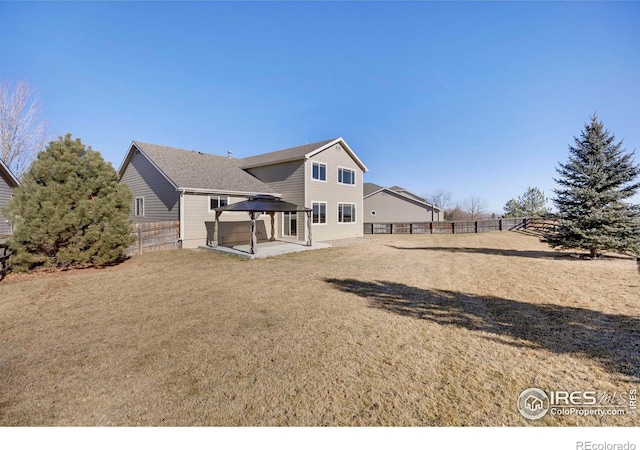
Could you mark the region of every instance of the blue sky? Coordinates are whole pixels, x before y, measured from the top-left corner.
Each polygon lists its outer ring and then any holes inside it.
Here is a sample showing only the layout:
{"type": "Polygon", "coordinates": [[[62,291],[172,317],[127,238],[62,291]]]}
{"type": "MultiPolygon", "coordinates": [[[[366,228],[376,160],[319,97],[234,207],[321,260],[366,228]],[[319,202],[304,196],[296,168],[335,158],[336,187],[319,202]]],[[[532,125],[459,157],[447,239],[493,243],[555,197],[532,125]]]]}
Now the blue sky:
{"type": "Polygon", "coordinates": [[[15,81],[25,79],[38,90],[54,137],[69,132],[102,153],[117,169],[132,140],[216,153],[241,157],[342,136],[369,168],[364,180],[387,186],[399,184],[421,195],[444,188],[459,202],[472,195],[485,199],[491,212],[501,213],[505,202],[522,194],[528,186],[538,186],[551,197],[556,165],[568,157],[568,148],[594,111],[629,151],[640,148],[640,2],[258,2],[0,2],[0,78],[15,81]]]}

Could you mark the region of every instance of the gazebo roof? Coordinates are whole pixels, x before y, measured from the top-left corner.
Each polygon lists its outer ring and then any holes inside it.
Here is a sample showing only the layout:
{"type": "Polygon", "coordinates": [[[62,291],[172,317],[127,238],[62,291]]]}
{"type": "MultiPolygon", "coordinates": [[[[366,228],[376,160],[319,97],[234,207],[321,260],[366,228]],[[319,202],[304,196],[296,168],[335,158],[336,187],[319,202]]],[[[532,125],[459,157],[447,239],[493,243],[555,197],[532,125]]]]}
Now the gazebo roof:
{"type": "Polygon", "coordinates": [[[214,209],[218,212],[227,211],[265,212],[308,212],[312,209],[284,201],[278,197],[267,195],[256,195],[245,201],[232,204],[214,209]]]}

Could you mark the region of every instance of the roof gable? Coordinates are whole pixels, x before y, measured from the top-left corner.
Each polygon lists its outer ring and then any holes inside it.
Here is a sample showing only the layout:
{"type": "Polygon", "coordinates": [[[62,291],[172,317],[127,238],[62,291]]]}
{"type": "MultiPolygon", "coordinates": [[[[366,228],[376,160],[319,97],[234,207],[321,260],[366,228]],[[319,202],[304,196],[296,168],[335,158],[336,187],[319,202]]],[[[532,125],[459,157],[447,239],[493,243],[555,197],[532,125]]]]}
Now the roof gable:
{"type": "Polygon", "coordinates": [[[7,165],[0,159],[0,175],[11,188],[19,187],[19,181],[13,174],[7,165]]]}
{"type": "Polygon", "coordinates": [[[244,158],[240,160],[240,166],[244,169],[248,169],[298,160],[307,159],[317,154],[338,143],[342,146],[349,155],[358,165],[363,171],[367,171],[367,168],[343,139],[339,137],[334,139],[304,145],[258,155],[251,157],[244,158]]]}
{"type": "Polygon", "coordinates": [[[150,144],[137,141],[133,141],[129,151],[119,170],[120,178],[136,150],[146,157],[165,178],[178,189],[201,191],[212,191],[246,193],[275,193],[272,188],[243,170],[239,167],[237,159],[194,151],[150,144]]]}

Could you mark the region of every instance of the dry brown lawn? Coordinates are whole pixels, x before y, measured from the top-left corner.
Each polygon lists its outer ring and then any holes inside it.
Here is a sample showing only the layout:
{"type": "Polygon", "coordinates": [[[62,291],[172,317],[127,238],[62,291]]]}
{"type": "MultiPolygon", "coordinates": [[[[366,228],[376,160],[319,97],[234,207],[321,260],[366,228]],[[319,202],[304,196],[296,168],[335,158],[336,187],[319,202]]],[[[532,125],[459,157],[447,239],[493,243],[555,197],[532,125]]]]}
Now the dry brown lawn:
{"type": "Polygon", "coordinates": [[[548,416],[536,422],[525,420],[516,410],[516,398],[528,386],[556,390],[594,390],[611,393],[637,389],[640,381],[640,272],[635,260],[615,257],[592,261],[554,252],[533,237],[514,233],[490,233],[478,235],[374,236],[329,249],[251,261],[200,251],[182,250],[141,255],[112,268],[26,276],[9,275],[0,285],[0,426],[20,425],[288,426],[418,426],[639,425],[637,417],[608,417],[548,416]]]}

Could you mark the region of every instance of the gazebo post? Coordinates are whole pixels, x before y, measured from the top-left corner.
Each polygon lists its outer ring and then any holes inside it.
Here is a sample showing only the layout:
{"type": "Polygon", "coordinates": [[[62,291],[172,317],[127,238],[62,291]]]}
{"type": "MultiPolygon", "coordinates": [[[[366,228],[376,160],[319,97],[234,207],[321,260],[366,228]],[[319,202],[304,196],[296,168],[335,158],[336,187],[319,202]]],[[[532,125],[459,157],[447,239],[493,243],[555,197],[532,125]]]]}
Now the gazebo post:
{"type": "Polygon", "coordinates": [[[250,253],[252,254],[256,254],[257,252],[256,225],[256,218],[257,212],[253,211],[250,211],[249,213],[251,220],[251,232],[250,253]]]}
{"type": "Polygon", "coordinates": [[[219,231],[219,220],[220,216],[222,213],[222,211],[216,211],[214,227],[214,231],[212,244],[213,248],[218,246],[219,231]]]}
{"type": "Polygon", "coordinates": [[[274,211],[270,211],[269,213],[271,220],[271,226],[270,241],[275,241],[275,213],[274,211]]]}
{"type": "Polygon", "coordinates": [[[312,246],[312,211],[306,211],[307,219],[308,237],[306,245],[308,246],[312,246]]]}

